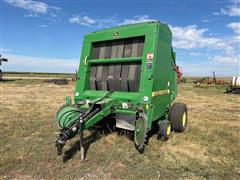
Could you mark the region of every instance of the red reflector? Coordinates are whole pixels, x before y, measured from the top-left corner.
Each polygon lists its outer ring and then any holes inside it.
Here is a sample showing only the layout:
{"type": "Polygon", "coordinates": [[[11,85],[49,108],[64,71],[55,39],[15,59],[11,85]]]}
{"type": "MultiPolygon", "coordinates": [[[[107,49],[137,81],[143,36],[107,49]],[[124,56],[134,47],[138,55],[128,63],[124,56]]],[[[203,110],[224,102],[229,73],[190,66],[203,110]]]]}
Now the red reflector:
{"type": "Polygon", "coordinates": [[[154,55],[152,54],[154,53],[148,53],[147,56],[147,60],[153,60],[154,55]]]}

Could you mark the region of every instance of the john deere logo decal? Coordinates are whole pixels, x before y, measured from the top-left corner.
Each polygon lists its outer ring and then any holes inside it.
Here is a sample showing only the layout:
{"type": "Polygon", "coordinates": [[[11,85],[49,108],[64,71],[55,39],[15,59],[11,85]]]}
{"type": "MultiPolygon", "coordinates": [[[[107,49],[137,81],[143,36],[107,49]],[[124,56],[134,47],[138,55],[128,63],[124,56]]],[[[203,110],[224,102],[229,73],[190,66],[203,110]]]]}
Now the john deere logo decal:
{"type": "Polygon", "coordinates": [[[114,35],[114,37],[118,37],[119,36],[119,32],[115,32],[114,35]]]}

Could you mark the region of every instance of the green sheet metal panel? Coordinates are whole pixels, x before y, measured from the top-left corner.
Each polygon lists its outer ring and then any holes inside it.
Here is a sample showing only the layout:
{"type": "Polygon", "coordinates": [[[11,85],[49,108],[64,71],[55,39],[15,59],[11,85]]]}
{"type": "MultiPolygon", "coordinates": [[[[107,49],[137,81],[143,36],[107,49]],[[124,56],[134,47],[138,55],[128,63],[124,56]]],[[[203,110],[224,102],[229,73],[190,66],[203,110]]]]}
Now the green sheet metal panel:
{"type": "Polygon", "coordinates": [[[156,49],[156,59],[154,59],[154,64],[155,64],[153,87],[152,91],[155,92],[164,92],[159,94],[162,94],[160,95],[154,96],[152,100],[152,102],[154,105],[154,109],[153,120],[156,120],[160,116],[164,116],[166,109],[170,107],[171,101],[171,90],[170,85],[171,87],[174,82],[174,74],[176,74],[173,68],[172,60],[172,35],[170,29],[165,25],[159,24],[159,34],[158,41],[156,49]]]}

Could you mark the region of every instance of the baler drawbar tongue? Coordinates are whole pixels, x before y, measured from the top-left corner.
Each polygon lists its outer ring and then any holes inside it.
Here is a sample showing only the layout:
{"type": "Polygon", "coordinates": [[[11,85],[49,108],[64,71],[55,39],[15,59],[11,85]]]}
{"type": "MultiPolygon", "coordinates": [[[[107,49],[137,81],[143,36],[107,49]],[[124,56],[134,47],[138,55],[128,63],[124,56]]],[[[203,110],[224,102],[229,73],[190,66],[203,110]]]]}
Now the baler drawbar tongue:
{"type": "Polygon", "coordinates": [[[60,155],[62,154],[62,150],[67,141],[73,137],[78,133],[79,133],[80,137],[80,146],[79,150],[81,150],[81,157],[83,161],[84,159],[83,134],[83,130],[88,128],[95,124],[103,118],[110,114],[111,113],[110,108],[112,107],[113,101],[113,100],[107,98],[114,92],[108,92],[104,97],[96,100],[92,103],[90,107],[87,111],[83,111],[79,109],[73,105],[69,104],[70,105],[65,105],[61,108],[60,109],[57,114],[57,120],[61,129],[62,127],[61,132],[58,137],[56,141],[55,145],[57,148],[57,154],[60,155]]]}

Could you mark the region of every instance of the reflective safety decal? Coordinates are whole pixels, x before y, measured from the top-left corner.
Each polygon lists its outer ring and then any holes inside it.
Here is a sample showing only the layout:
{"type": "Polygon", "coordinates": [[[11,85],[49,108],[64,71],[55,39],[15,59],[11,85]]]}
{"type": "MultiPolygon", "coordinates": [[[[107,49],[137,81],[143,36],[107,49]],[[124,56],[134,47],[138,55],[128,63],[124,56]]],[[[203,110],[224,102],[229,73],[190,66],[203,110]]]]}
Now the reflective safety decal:
{"type": "Polygon", "coordinates": [[[122,103],[122,108],[124,109],[128,109],[129,107],[128,108],[128,103],[122,103]]]}
{"type": "Polygon", "coordinates": [[[86,104],[89,104],[90,102],[90,100],[88,99],[86,99],[86,104]]]}
{"type": "Polygon", "coordinates": [[[147,65],[147,69],[152,69],[152,62],[148,62],[147,65]]]}
{"type": "Polygon", "coordinates": [[[160,95],[169,94],[170,92],[170,91],[168,88],[167,90],[163,90],[152,92],[152,97],[159,96],[160,95]]]}
{"type": "Polygon", "coordinates": [[[154,53],[148,53],[147,56],[147,60],[153,60],[154,55],[152,54],[154,53]]]}

